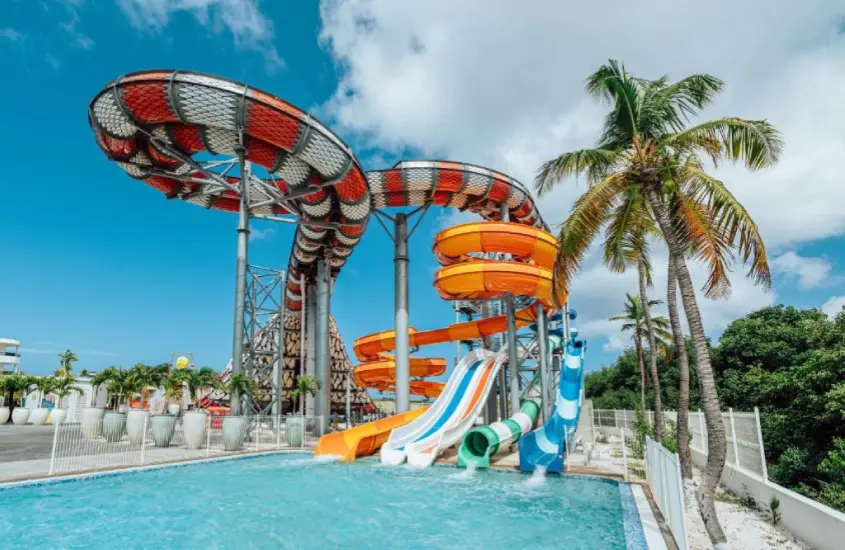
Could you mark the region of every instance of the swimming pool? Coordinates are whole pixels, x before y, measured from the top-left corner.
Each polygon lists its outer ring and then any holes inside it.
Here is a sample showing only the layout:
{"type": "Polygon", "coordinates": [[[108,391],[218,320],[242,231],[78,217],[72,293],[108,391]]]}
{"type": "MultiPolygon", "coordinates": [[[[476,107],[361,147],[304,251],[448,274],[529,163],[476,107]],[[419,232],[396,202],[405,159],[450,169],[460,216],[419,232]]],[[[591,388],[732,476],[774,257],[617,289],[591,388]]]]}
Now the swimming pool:
{"type": "Polygon", "coordinates": [[[521,474],[434,467],[424,470],[385,466],[372,460],[343,464],[321,461],[302,454],[277,455],[213,462],[0,490],[0,537],[4,547],[89,548],[352,548],[509,548],[626,549],[623,506],[630,488],[610,480],[583,477],[541,478],[521,474]]]}

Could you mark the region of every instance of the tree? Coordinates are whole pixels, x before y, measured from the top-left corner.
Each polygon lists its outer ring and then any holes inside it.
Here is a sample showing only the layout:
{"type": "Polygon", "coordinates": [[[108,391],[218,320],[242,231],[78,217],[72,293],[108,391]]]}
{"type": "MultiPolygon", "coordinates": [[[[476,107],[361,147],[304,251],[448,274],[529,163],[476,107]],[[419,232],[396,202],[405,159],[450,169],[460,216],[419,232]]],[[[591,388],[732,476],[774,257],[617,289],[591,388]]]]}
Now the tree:
{"type": "MultiPolygon", "coordinates": [[[[625,321],[620,330],[632,332],[632,339],[634,343],[640,376],[640,408],[644,411],[646,410],[645,399],[647,383],[642,340],[646,332],[642,302],[640,297],[627,294],[623,314],[611,317],[609,321],[625,321]]],[[[655,339],[655,346],[659,342],[664,348],[668,345],[666,341],[669,334],[666,330],[669,322],[663,317],[652,318],[654,327],[658,334],[655,339]]],[[[649,300],[649,307],[653,307],[663,302],[657,300],[649,300]]],[[[655,391],[660,392],[659,380],[655,391]]],[[[656,378],[656,370],[652,375],[652,380],[656,378]]]]}
{"type": "Polygon", "coordinates": [[[93,376],[90,382],[92,386],[92,405],[96,405],[99,389],[100,386],[109,382],[117,368],[113,366],[109,366],[93,376]]]}
{"type": "Polygon", "coordinates": [[[42,376],[40,377],[33,377],[31,381],[31,385],[28,389],[36,391],[37,399],[36,398],[37,407],[41,407],[43,399],[55,388],[57,381],[55,377],[49,376],[42,376]]]}
{"type": "Polygon", "coordinates": [[[305,412],[305,397],[308,395],[315,396],[321,385],[321,381],[312,376],[302,375],[297,377],[294,388],[291,392],[291,399],[299,402],[300,415],[304,416],[305,412]]]}
{"type": "Polygon", "coordinates": [[[52,390],[58,398],[56,408],[61,408],[61,403],[64,398],[72,393],[82,394],[83,390],[75,385],[77,379],[72,376],[64,376],[56,379],[55,384],[52,390]]]}
{"type": "Polygon", "coordinates": [[[697,494],[700,513],[713,545],[725,543],[726,538],[717,520],[713,496],[725,463],[726,442],[715,379],[709,356],[707,339],[685,256],[688,251],[710,264],[710,276],[705,287],[705,296],[729,293],[725,264],[735,248],[744,262],[750,264],[749,275],[756,282],[769,287],[771,280],[764,243],[751,217],[723,183],[704,171],[702,155],[716,164],[724,160],[740,161],[753,170],[776,164],[782,149],[781,136],[769,122],[728,117],[688,126],[689,118],[697,115],[723,89],[723,81],[709,75],[692,75],[672,84],[665,75],[655,81],[632,77],[620,63],[612,60],[587,79],[586,88],[590,95],[611,105],[598,147],[565,153],[543,164],[535,184],[542,194],[571,174],[585,174],[591,187],[575,203],[569,217],[561,227],[554,273],[555,296],[562,297],[596,235],[613,211],[631,195],[641,195],[662,234],[673,260],[696,359],[708,433],[708,459],[697,494]]]}
{"type": "Polygon", "coordinates": [[[202,367],[202,368],[183,371],[184,380],[188,387],[194,407],[198,406],[198,402],[200,398],[200,394],[205,390],[215,387],[217,380],[217,375],[210,367],[202,367]]]}
{"type": "Polygon", "coordinates": [[[228,375],[227,381],[220,380],[218,384],[219,389],[230,395],[230,405],[232,400],[251,395],[255,385],[245,373],[241,372],[233,372],[228,375]]]}
{"type": "Polygon", "coordinates": [[[672,336],[679,365],[679,385],[676,432],[676,438],[682,477],[686,479],[692,479],[692,462],[689,444],[689,414],[690,392],[690,370],[684,333],[683,332],[677,307],[677,280],[675,269],[674,257],[670,256],[668,262],[667,285],[667,305],[672,332],[672,336]]]}
{"type": "Polygon", "coordinates": [[[180,402],[183,396],[185,381],[185,371],[177,370],[172,372],[162,380],[162,385],[165,395],[165,403],[166,405],[172,402],[180,402]]]}
{"type": "Polygon", "coordinates": [[[141,382],[134,372],[130,369],[124,369],[111,367],[103,371],[107,374],[107,378],[108,383],[107,390],[110,397],[113,401],[115,408],[121,405],[128,405],[133,396],[140,392],[142,387],[141,382]]]}
{"type": "Polygon", "coordinates": [[[72,375],[73,363],[78,361],[78,358],[72,350],[68,349],[65,352],[58,354],[60,361],[60,368],[55,372],[55,376],[66,377],[72,375]]]}

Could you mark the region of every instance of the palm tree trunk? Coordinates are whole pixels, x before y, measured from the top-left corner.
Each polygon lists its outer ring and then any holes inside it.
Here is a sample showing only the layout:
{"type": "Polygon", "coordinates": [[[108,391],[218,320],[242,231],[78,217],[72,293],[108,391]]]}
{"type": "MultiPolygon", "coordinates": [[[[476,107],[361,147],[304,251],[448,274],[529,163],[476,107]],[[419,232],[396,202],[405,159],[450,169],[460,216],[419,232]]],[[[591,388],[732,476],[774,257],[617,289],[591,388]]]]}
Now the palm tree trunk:
{"type": "Polygon", "coordinates": [[[637,266],[639,278],[639,285],[640,299],[642,303],[643,313],[646,325],[648,342],[649,342],[650,374],[652,378],[655,440],[662,443],[663,437],[663,426],[660,382],[658,377],[656,341],[651,317],[648,297],[646,287],[646,280],[645,265],[641,256],[637,261],[637,266]]]}
{"type": "Polygon", "coordinates": [[[675,271],[675,258],[670,254],[668,269],[667,302],[675,349],[679,365],[679,398],[677,424],[677,445],[682,476],[685,479],[692,479],[692,469],[689,442],[689,379],[690,375],[689,366],[685,343],[685,338],[681,325],[677,305],[677,279],[675,271]]]}
{"type": "Polygon", "coordinates": [[[717,518],[714,499],[714,493],[724,467],[726,458],[726,440],[714,375],[709,355],[708,345],[690,274],[683,258],[683,245],[677,235],[658,188],[659,182],[651,182],[645,186],[645,194],[670,251],[675,258],[674,267],[690,331],[690,335],[695,353],[700,395],[705,414],[708,436],[708,456],[701,483],[696,494],[702,519],[711,541],[715,545],[724,546],[727,540],[717,518]]]}
{"type": "Polygon", "coordinates": [[[634,338],[636,353],[640,376],[640,408],[644,414],[646,410],[645,401],[645,395],[647,382],[641,338],[639,334],[636,334],[634,338]]]}

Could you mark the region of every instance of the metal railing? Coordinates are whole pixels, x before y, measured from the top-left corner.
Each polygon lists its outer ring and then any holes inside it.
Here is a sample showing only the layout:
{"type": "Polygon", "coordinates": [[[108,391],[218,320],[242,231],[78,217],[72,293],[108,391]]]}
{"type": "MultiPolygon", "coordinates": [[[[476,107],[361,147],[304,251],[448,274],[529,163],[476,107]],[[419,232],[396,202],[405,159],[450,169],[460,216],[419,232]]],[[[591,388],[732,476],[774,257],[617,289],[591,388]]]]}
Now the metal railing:
{"type": "MultiPolygon", "coordinates": [[[[133,414],[106,415],[104,419],[91,422],[67,422],[55,425],[49,464],[42,467],[41,475],[53,475],[224,456],[229,454],[289,449],[307,449],[315,447],[325,429],[323,417],[279,416],[228,416],[194,415],[190,412],[182,416],[133,414]]],[[[31,477],[38,472],[29,472],[31,477]]]]}
{"type": "MultiPolygon", "coordinates": [[[[738,412],[730,409],[722,414],[727,442],[727,452],[726,463],[736,468],[752,473],[764,480],[769,481],[759,415],[759,410],[755,407],[754,412],[738,412]]],[[[706,423],[703,411],[697,411],[689,413],[689,422],[691,438],[690,448],[706,456],[708,452],[706,423]]]]}
{"type": "Polygon", "coordinates": [[[689,550],[683,486],[678,455],[668,450],[662,445],[654,441],[650,437],[646,437],[646,477],[658,508],[663,516],[680,550],[689,550]]]}

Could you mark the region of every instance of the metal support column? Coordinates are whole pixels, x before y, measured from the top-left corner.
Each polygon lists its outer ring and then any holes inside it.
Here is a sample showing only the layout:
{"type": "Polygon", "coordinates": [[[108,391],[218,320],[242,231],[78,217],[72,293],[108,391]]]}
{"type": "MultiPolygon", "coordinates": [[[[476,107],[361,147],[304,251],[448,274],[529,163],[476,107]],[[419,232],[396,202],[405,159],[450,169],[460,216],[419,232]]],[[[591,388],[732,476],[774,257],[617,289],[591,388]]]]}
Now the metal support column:
{"type": "MultiPolygon", "coordinates": [[[[499,369],[496,387],[498,394],[499,420],[503,420],[508,417],[508,394],[506,376],[506,370],[503,364],[499,369]]],[[[497,351],[501,351],[506,344],[506,340],[504,335],[500,335],[498,339],[498,346],[497,351]]],[[[505,301],[501,299],[498,303],[499,306],[497,315],[504,315],[505,301]]]]}
{"type": "MultiPolygon", "coordinates": [[[[250,217],[249,207],[250,185],[248,172],[249,168],[245,160],[246,149],[241,145],[237,149],[241,179],[241,190],[237,243],[236,277],[232,364],[232,373],[244,373],[243,363],[246,287],[250,217]]],[[[234,391],[230,401],[231,415],[241,415],[241,396],[234,391]]]]}
{"type": "MultiPolygon", "coordinates": [[[[305,375],[317,378],[316,365],[316,331],[317,311],[316,286],[310,283],[306,289],[306,298],[305,307],[306,315],[305,319],[306,327],[306,347],[305,375]]],[[[319,414],[316,407],[318,396],[306,395],[306,416],[312,416],[319,414]]]]}
{"type": "Polygon", "coordinates": [[[317,377],[321,384],[318,394],[319,395],[318,406],[315,413],[323,418],[322,426],[328,426],[331,407],[331,368],[330,345],[330,272],[329,263],[326,258],[322,258],[318,261],[317,284],[316,364],[317,377]]]}
{"type": "MultiPolygon", "coordinates": [[[[495,382],[494,382],[488,395],[486,405],[484,409],[484,419],[486,425],[496,421],[498,417],[497,408],[498,408],[496,394],[495,382]]],[[[487,318],[491,316],[491,310],[492,302],[485,301],[480,304],[481,313],[480,314],[481,318],[487,318]]],[[[494,340],[492,336],[485,336],[483,339],[483,345],[485,349],[493,351],[494,345],[494,340]]]]}
{"type": "Polygon", "coordinates": [[[518,357],[514,304],[514,296],[509,292],[506,297],[507,333],[507,339],[509,363],[510,381],[510,391],[511,415],[520,410],[520,367],[518,357]]]}
{"type": "Polygon", "coordinates": [[[549,417],[551,403],[549,401],[549,390],[550,386],[549,373],[548,339],[546,317],[542,304],[536,303],[536,310],[537,333],[538,355],[538,367],[540,371],[541,397],[541,409],[544,419],[550,418],[549,417]]]}
{"type": "Polygon", "coordinates": [[[394,234],[395,248],[394,266],[395,274],[395,359],[396,367],[395,374],[396,400],[395,405],[396,413],[407,412],[410,407],[409,328],[409,271],[407,214],[398,212],[395,217],[395,230],[394,234]]]}
{"type": "Polygon", "coordinates": [[[285,349],[285,322],[284,281],[284,276],[282,275],[281,280],[283,284],[281,291],[282,297],[280,301],[278,312],[278,325],[276,333],[276,355],[273,367],[273,380],[272,384],[273,390],[273,402],[272,411],[273,415],[278,416],[282,415],[282,404],[284,392],[284,382],[283,378],[285,349]]]}

